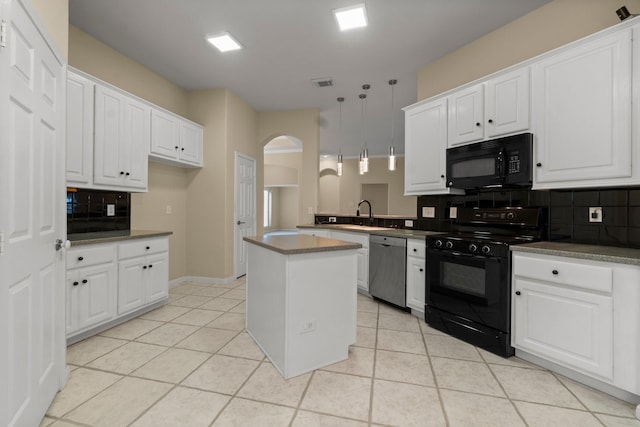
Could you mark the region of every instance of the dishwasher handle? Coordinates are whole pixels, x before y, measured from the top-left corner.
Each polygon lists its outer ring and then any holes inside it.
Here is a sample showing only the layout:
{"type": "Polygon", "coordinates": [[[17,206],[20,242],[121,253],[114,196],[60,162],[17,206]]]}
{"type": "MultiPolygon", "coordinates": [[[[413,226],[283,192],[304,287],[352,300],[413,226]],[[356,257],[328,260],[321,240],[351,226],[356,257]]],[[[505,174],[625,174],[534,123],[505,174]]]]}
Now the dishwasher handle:
{"type": "Polygon", "coordinates": [[[400,247],[406,247],[406,237],[396,237],[380,235],[371,234],[369,238],[371,244],[375,244],[380,245],[386,247],[394,246],[395,247],[399,246],[400,247]]]}

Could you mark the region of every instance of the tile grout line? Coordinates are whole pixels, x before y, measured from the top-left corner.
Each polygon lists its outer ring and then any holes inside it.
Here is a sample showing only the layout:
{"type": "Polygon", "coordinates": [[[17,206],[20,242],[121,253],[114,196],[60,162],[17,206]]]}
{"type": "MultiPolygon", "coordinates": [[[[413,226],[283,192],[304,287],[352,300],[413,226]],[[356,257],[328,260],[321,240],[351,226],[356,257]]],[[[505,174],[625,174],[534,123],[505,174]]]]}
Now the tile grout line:
{"type": "Polygon", "coordinates": [[[374,389],[374,383],[376,364],[378,345],[378,337],[380,317],[380,304],[381,303],[377,302],[376,323],[376,330],[374,343],[373,356],[373,360],[372,375],[371,380],[369,401],[368,416],[368,425],[371,426],[373,422],[373,411],[374,389]]]}
{"type": "MultiPolygon", "coordinates": [[[[424,336],[428,334],[421,330],[421,335],[427,358],[431,372],[440,406],[446,425],[450,426],[449,418],[445,407],[444,402],[433,365],[431,355],[428,346],[426,336],[424,336]]],[[[426,320],[425,323],[426,326],[426,320]]]]}

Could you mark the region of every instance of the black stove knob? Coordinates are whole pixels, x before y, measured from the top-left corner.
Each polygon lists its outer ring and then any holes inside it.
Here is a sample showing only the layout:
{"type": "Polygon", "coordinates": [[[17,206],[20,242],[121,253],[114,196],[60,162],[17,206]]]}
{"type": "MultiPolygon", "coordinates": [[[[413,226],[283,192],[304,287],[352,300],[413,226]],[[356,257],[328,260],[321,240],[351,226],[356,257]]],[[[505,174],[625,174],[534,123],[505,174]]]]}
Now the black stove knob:
{"type": "Polygon", "coordinates": [[[485,254],[489,254],[491,252],[491,248],[489,246],[485,245],[483,246],[482,247],[482,253],[485,254]]]}
{"type": "Polygon", "coordinates": [[[443,244],[442,240],[439,239],[435,241],[434,246],[438,248],[442,247],[443,245],[443,244]]]}
{"type": "Polygon", "coordinates": [[[445,248],[449,249],[453,248],[453,243],[450,241],[446,241],[445,246],[445,248]]]}
{"type": "Polygon", "coordinates": [[[468,248],[470,252],[476,252],[477,250],[478,249],[476,244],[472,243],[471,243],[468,248]]]}
{"type": "Polygon", "coordinates": [[[515,213],[511,212],[509,212],[506,214],[506,218],[509,220],[512,220],[516,218],[516,217],[515,213]]]}

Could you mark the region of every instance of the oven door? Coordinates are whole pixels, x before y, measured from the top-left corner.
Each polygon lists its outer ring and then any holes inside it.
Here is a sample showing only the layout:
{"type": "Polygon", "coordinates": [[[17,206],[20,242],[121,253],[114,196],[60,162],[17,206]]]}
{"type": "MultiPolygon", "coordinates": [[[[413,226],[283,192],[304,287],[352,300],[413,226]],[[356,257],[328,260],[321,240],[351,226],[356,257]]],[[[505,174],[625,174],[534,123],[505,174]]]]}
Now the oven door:
{"type": "Polygon", "coordinates": [[[467,254],[451,251],[429,248],[427,254],[426,305],[501,331],[508,332],[510,323],[510,292],[509,259],[489,256],[467,254]]]}

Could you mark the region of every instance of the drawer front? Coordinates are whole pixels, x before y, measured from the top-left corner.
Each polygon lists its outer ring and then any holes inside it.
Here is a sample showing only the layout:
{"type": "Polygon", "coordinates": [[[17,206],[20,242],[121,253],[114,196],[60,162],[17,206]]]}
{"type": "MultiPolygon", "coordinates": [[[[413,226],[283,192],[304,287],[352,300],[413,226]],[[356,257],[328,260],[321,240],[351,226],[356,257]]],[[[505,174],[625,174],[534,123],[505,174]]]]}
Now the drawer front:
{"type": "Polygon", "coordinates": [[[66,257],[66,269],[82,268],[105,263],[111,262],[115,260],[117,244],[113,243],[107,243],[109,244],[87,245],[82,245],[78,247],[68,249],[66,257]]]}
{"type": "Polygon", "coordinates": [[[516,253],[513,254],[513,274],[519,277],[525,277],[573,287],[608,293],[612,293],[613,268],[605,265],[595,265],[578,260],[563,257],[535,256],[524,255],[516,253]]]}
{"type": "Polygon", "coordinates": [[[333,239],[351,242],[354,243],[360,243],[364,249],[368,249],[369,245],[369,234],[365,233],[353,233],[338,231],[330,230],[330,237],[333,239]]]}
{"type": "Polygon", "coordinates": [[[417,257],[420,258],[425,259],[426,255],[426,240],[411,239],[407,239],[407,256],[417,257]]]}
{"type": "Polygon", "coordinates": [[[168,238],[164,237],[163,238],[147,239],[135,239],[131,241],[119,244],[119,250],[118,258],[119,260],[168,251],[168,238]]]}

